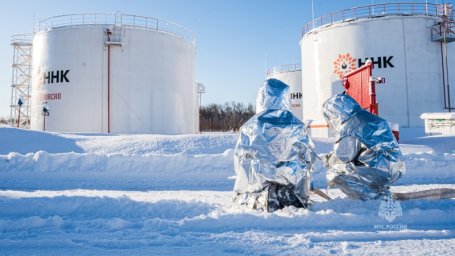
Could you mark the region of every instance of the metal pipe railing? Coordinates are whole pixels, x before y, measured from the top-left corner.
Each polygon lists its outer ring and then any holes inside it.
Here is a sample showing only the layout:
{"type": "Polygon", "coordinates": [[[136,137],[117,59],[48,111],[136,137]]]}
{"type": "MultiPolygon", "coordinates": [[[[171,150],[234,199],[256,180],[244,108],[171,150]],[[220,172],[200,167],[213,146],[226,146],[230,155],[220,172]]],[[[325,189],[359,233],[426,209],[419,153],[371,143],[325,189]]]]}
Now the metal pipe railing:
{"type": "Polygon", "coordinates": [[[11,44],[19,43],[30,44],[32,43],[33,39],[33,34],[31,33],[27,33],[25,34],[20,34],[12,35],[11,38],[11,44]]]}
{"type": "Polygon", "coordinates": [[[451,5],[447,4],[417,3],[384,3],[382,4],[375,4],[351,8],[342,10],[321,16],[312,20],[303,26],[302,32],[302,36],[316,28],[332,25],[338,23],[368,18],[374,18],[388,16],[410,16],[414,15],[435,16],[435,17],[447,15],[453,20],[453,9],[451,5]],[[447,14],[447,9],[448,5],[450,10],[447,14]]]}
{"type": "Polygon", "coordinates": [[[267,73],[267,76],[279,73],[288,72],[300,71],[302,70],[301,65],[300,63],[296,64],[289,64],[277,66],[271,68],[267,70],[266,75],[267,73]]]}
{"type": "Polygon", "coordinates": [[[77,25],[109,25],[157,30],[174,35],[190,42],[194,43],[194,39],[193,32],[189,29],[173,22],[160,20],[152,17],[115,13],[111,14],[93,13],[86,13],[84,14],[71,14],[55,16],[38,22],[35,27],[34,31],[35,33],[53,28],[77,25]]]}

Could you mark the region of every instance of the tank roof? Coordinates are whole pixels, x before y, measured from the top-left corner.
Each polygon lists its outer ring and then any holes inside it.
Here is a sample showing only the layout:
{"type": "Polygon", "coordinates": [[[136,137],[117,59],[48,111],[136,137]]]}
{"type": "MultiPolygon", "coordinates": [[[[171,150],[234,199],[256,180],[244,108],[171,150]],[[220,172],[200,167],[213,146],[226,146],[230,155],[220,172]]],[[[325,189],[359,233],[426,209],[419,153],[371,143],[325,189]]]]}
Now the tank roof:
{"type": "Polygon", "coordinates": [[[55,16],[40,21],[35,25],[34,32],[36,33],[56,28],[72,26],[106,25],[135,28],[165,32],[181,38],[187,41],[194,43],[194,39],[193,32],[189,29],[176,23],[169,21],[146,16],[142,16],[127,14],[123,14],[119,12],[116,12],[111,14],[95,13],[70,14],[55,16]]]}
{"type": "Polygon", "coordinates": [[[303,26],[302,33],[302,37],[306,34],[311,32],[315,29],[345,22],[355,21],[361,19],[368,19],[392,16],[412,16],[447,17],[453,20],[453,8],[452,4],[414,3],[385,3],[381,4],[374,4],[346,9],[324,15],[314,19],[303,26]]]}

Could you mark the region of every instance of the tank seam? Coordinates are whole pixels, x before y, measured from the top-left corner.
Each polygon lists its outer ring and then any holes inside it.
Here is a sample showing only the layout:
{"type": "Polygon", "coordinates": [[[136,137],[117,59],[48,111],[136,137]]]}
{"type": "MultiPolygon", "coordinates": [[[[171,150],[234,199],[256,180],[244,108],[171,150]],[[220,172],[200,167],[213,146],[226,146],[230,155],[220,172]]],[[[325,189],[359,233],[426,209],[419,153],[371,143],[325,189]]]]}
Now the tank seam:
{"type": "Polygon", "coordinates": [[[405,30],[404,19],[402,19],[402,26],[403,46],[404,57],[405,73],[405,78],[406,98],[406,115],[407,127],[410,127],[410,122],[409,97],[408,78],[407,60],[406,45],[406,36],[404,32],[405,30]]]}

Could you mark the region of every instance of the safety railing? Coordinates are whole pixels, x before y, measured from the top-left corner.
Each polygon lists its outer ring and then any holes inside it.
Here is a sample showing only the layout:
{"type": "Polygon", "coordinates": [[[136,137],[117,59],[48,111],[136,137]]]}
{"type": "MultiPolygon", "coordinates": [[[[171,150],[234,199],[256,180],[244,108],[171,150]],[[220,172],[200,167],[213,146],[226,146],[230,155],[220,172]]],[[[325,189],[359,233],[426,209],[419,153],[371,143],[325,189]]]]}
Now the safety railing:
{"type": "Polygon", "coordinates": [[[27,45],[32,43],[33,39],[33,34],[31,33],[28,33],[24,34],[18,34],[11,36],[11,44],[25,44],[27,45]]]}
{"type": "Polygon", "coordinates": [[[300,63],[296,64],[289,64],[277,66],[271,68],[267,70],[267,76],[279,73],[288,72],[300,71],[302,70],[301,65],[300,63]]]}
{"type": "Polygon", "coordinates": [[[412,3],[385,3],[383,4],[376,4],[351,8],[332,13],[316,18],[304,25],[302,32],[302,36],[316,28],[332,25],[336,23],[355,21],[359,19],[385,17],[383,16],[412,16],[416,15],[433,16],[441,16],[445,15],[452,19],[453,17],[453,8],[451,4],[412,3]]]}
{"type": "Polygon", "coordinates": [[[83,14],[72,14],[56,16],[40,21],[35,25],[35,33],[53,28],[68,26],[83,25],[110,25],[126,27],[139,28],[150,30],[155,30],[165,32],[181,38],[187,41],[194,43],[194,38],[193,33],[190,29],[170,21],[162,20],[150,17],[117,13],[110,14],[94,13],[85,13],[83,14]]]}

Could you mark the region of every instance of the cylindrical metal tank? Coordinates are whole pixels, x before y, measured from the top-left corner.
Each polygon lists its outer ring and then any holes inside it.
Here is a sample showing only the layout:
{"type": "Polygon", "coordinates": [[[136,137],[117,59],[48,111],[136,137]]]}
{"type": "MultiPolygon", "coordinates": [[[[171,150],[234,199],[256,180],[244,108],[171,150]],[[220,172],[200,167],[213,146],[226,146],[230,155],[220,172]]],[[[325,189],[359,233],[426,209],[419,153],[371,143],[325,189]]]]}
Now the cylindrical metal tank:
{"type": "Polygon", "coordinates": [[[303,112],[302,109],[302,72],[300,64],[287,64],[289,65],[284,65],[272,67],[271,69],[267,70],[267,79],[274,78],[279,80],[285,83],[290,87],[291,105],[291,111],[294,115],[300,119],[302,119],[303,112]]]}
{"type": "Polygon", "coordinates": [[[87,14],[56,16],[38,23],[33,42],[32,105],[31,129],[44,130],[44,120],[46,130],[60,132],[97,132],[175,134],[194,133],[198,131],[198,116],[197,89],[194,76],[195,52],[194,40],[190,31],[174,23],[146,17],[115,13],[117,14],[87,14]],[[43,117],[41,107],[46,101],[49,108],[49,116],[43,117]]]}
{"type": "MultiPolygon", "coordinates": [[[[303,104],[303,120],[323,120],[321,109],[323,102],[333,95],[344,91],[340,80],[344,74],[364,64],[368,58],[374,63],[373,76],[385,77],[385,84],[376,85],[376,93],[379,106],[379,115],[390,122],[397,123],[402,127],[423,127],[424,123],[419,116],[425,112],[444,112],[448,106],[447,77],[449,75],[451,85],[455,85],[455,75],[447,66],[453,69],[455,61],[454,43],[447,43],[449,61],[445,64],[444,44],[438,34],[445,13],[452,25],[450,6],[420,3],[394,3],[373,5],[349,9],[326,15],[312,21],[304,27],[300,43],[302,64],[303,104]]],[[[452,107],[455,106],[455,86],[451,91],[452,107]]],[[[447,34],[447,41],[455,40],[455,35],[447,34]]]]}

